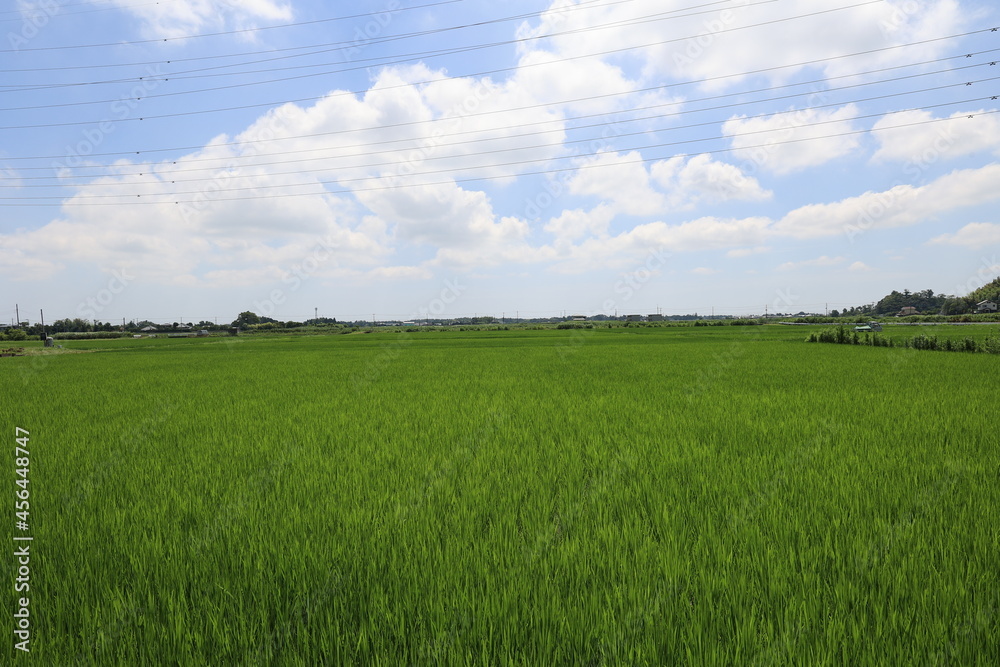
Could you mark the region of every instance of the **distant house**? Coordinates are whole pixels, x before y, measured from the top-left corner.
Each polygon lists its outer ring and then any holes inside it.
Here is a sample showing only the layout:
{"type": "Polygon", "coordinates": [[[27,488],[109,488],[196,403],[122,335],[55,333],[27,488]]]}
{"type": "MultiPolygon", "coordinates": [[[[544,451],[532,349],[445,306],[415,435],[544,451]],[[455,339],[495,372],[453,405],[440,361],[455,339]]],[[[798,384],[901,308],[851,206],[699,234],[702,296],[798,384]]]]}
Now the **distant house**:
{"type": "Polygon", "coordinates": [[[899,317],[903,317],[911,315],[916,315],[920,313],[917,308],[910,306],[906,306],[901,309],[898,314],[899,317]]]}
{"type": "Polygon", "coordinates": [[[998,305],[994,302],[989,300],[985,300],[978,303],[976,313],[983,313],[998,312],[998,305]]]}
{"type": "Polygon", "coordinates": [[[626,315],[626,322],[640,322],[643,320],[643,316],[638,314],[631,315],[626,315]]]}
{"type": "Polygon", "coordinates": [[[576,315],[572,316],[572,321],[578,322],[582,322],[587,320],[586,316],[582,315],[576,315]]]}
{"type": "Polygon", "coordinates": [[[651,314],[647,316],[647,321],[651,322],[658,321],[664,321],[664,316],[661,314],[651,314]]]}
{"type": "Polygon", "coordinates": [[[153,332],[157,331],[157,328],[151,325],[149,326],[144,327],[140,330],[143,332],[153,332]]]}
{"type": "Polygon", "coordinates": [[[179,331],[188,331],[192,329],[192,327],[186,324],[180,324],[175,328],[179,331]]]}

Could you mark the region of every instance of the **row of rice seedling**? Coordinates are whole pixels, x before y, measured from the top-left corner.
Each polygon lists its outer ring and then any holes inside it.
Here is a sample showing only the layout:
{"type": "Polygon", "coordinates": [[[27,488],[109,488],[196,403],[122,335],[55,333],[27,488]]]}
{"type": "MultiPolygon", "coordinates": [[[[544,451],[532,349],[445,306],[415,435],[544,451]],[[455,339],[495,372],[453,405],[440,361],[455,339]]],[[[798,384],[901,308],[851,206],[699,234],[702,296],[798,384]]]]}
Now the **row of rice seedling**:
{"type": "Polygon", "coordinates": [[[993,406],[999,360],[989,356],[925,355],[909,350],[804,345],[800,333],[765,326],[474,332],[166,341],[80,341],[102,352],[54,357],[30,376],[15,371],[27,358],[4,359],[0,371],[31,379],[27,390],[5,382],[2,423],[31,429],[37,450],[31,466],[38,502],[32,524],[39,555],[35,658],[51,664],[650,664],[989,664],[998,636],[998,457],[993,406]]]}
{"type": "Polygon", "coordinates": [[[882,347],[902,347],[920,350],[932,350],[1000,354],[1000,336],[988,336],[980,341],[970,336],[955,340],[951,337],[942,337],[921,333],[898,341],[892,337],[880,335],[876,333],[863,333],[841,326],[836,328],[811,333],[805,340],[811,343],[815,342],[882,347]]]}

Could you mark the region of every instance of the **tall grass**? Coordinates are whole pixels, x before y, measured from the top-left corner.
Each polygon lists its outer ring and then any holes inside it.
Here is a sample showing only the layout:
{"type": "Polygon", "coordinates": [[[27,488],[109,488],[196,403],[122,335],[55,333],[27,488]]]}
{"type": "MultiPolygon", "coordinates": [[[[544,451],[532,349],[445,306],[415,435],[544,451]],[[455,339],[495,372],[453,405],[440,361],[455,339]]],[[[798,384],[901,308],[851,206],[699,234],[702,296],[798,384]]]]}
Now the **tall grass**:
{"type": "MultiPolygon", "coordinates": [[[[1000,501],[994,410],[1000,360],[988,356],[918,354],[913,350],[805,345],[771,328],[693,327],[274,338],[79,342],[103,352],[53,357],[25,390],[5,382],[2,423],[32,430],[33,524],[39,564],[32,602],[37,624],[33,658],[49,664],[949,664],[990,664],[995,656],[1000,581],[995,562],[1000,501]]],[[[28,358],[8,358],[0,366],[5,375],[28,358]]]]}

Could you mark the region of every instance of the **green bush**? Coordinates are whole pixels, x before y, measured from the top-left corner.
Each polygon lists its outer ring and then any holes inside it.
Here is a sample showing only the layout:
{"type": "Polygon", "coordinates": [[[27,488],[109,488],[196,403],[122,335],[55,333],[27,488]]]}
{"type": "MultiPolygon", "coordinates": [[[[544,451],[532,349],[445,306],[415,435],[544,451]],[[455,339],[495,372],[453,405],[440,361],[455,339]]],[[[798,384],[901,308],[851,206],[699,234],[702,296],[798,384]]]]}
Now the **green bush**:
{"type": "Polygon", "coordinates": [[[991,336],[986,338],[983,344],[983,351],[992,354],[1000,354],[1000,336],[991,336]]]}

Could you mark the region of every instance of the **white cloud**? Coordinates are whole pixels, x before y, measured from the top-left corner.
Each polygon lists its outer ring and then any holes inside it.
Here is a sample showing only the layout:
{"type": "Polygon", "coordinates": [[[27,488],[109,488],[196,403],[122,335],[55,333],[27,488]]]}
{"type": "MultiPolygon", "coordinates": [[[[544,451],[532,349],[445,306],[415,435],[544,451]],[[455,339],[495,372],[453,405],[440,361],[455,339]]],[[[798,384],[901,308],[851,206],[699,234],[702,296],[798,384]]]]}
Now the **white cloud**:
{"type": "Polygon", "coordinates": [[[664,212],[667,202],[664,196],[651,187],[649,173],[642,162],[642,156],[637,152],[624,153],[604,152],[596,157],[586,161],[569,182],[569,192],[577,195],[595,197],[611,203],[615,211],[629,215],[651,215],[664,212]]]}
{"type": "MultiPolygon", "coordinates": [[[[691,5],[676,1],[650,0],[604,4],[588,7],[561,0],[556,0],[538,21],[521,26],[519,37],[568,33],[544,41],[545,49],[563,58],[645,44],[658,44],[615,57],[641,68],[644,78],[669,76],[681,81],[703,81],[704,88],[720,88],[740,83],[746,76],[730,76],[734,73],[772,69],[767,75],[772,81],[786,81],[806,67],[782,67],[794,63],[830,59],[827,63],[807,67],[822,69],[829,76],[929,59],[946,51],[948,43],[931,41],[905,49],[879,50],[889,46],[915,43],[945,34],[954,34],[978,15],[954,0],[930,0],[918,3],[907,0],[892,0],[830,12],[822,11],[846,6],[803,0],[791,0],[779,3],[727,3],[716,12],[682,12],[691,5]],[[839,58],[845,54],[877,51],[862,58],[839,58]],[[604,25],[612,27],[580,33],[574,31],[604,25]]],[[[538,42],[528,42],[524,49],[538,49],[538,42]]]]}
{"type": "Polygon", "coordinates": [[[258,28],[263,21],[269,23],[289,21],[294,17],[291,2],[277,2],[273,0],[225,0],[221,2],[210,0],[173,0],[169,2],[150,2],[136,3],[129,0],[105,0],[143,21],[144,34],[152,38],[174,38],[211,30],[248,30],[258,28]]]}
{"type": "Polygon", "coordinates": [[[871,267],[860,261],[856,261],[849,266],[847,270],[854,272],[863,272],[872,271],[871,267]]]}
{"type": "Polygon", "coordinates": [[[559,216],[552,219],[545,225],[544,229],[557,237],[561,241],[572,241],[583,237],[604,235],[614,216],[614,211],[610,206],[602,205],[590,211],[585,211],[581,209],[566,210],[559,216]]]}
{"type": "Polygon", "coordinates": [[[751,118],[744,116],[733,117],[723,125],[724,134],[731,137],[731,146],[737,150],[736,155],[777,174],[788,174],[807,168],[819,166],[849,154],[856,150],[860,142],[859,135],[847,134],[857,129],[852,121],[859,113],[858,108],[851,104],[835,110],[802,109],[770,116],[751,118]]]}
{"type": "Polygon", "coordinates": [[[903,227],[934,219],[941,214],[964,207],[986,203],[1000,198],[1000,190],[996,185],[1000,180],[1000,164],[994,163],[981,168],[956,171],[942,177],[925,186],[900,185],[883,192],[870,192],[834,203],[810,205],[796,209],[774,224],[773,229],[776,234],[802,239],[817,238],[836,235],[864,233],[871,230],[903,227]]]}
{"type": "Polygon", "coordinates": [[[909,167],[919,172],[943,159],[953,159],[982,151],[997,151],[1000,147],[1000,114],[985,115],[984,110],[960,112],[951,115],[948,122],[931,122],[938,119],[930,112],[923,110],[913,110],[885,115],[873,126],[874,134],[880,146],[873,159],[877,161],[909,161],[909,167]]]}
{"type": "Polygon", "coordinates": [[[727,257],[734,258],[741,258],[769,252],[773,249],[768,246],[759,246],[751,248],[744,248],[731,250],[727,252],[727,257]]]}
{"type": "Polygon", "coordinates": [[[548,260],[557,259],[564,263],[557,266],[557,270],[577,272],[606,267],[617,268],[645,257],[652,251],[667,253],[730,248],[734,246],[753,245],[766,236],[769,220],[765,218],[725,219],[706,217],[676,225],[669,225],[663,222],[655,222],[638,225],[613,237],[591,238],[573,246],[559,248],[559,253],[544,253],[539,257],[548,260]]]}
{"type": "Polygon", "coordinates": [[[832,258],[824,255],[818,258],[794,262],[788,262],[777,267],[777,270],[784,271],[798,270],[803,268],[818,267],[827,267],[836,266],[842,264],[847,260],[843,257],[836,257],[832,258]]]}
{"type": "Polygon", "coordinates": [[[737,166],[713,160],[710,155],[702,154],[686,160],[680,156],[656,163],[650,169],[653,180],[666,190],[672,207],[692,208],[699,203],[717,203],[736,200],[749,201],[763,201],[771,198],[774,194],[763,189],[755,178],[746,176],[737,166]]]}
{"type": "Polygon", "coordinates": [[[376,278],[386,280],[426,280],[431,278],[433,274],[430,270],[425,267],[409,266],[388,266],[384,267],[378,267],[369,271],[367,275],[376,278]]]}
{"type": "Polygon", "coordinates": [[[944,234],[929,241],[930,244],[964,246],[972,248],[992,248],[1000,246],[1000,224],[992,223],[969,223],[955,233],[944,234]]]}
{"type": "Polygon", "coordinates": [[[699,267],[691,271],[692,274],[702,276],[710,276],[715,275],[722,272],[719,270],[706,267],[699,267]]]}

